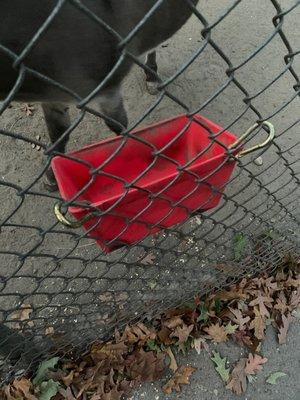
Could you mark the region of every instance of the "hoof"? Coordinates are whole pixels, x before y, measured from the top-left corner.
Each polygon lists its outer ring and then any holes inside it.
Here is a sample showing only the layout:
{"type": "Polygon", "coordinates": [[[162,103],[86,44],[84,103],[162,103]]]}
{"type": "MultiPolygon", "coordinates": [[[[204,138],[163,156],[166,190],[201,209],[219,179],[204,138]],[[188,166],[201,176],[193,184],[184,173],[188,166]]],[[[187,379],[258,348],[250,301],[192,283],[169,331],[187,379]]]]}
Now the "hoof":
{"type": "Polygon", "coordinates": [[[160,91],[158,90],[159,82],[155,81],[146,81],[146,85],[148,93],[151,95],[158,95],[160,91]]]}
{"type": "Polygon", "coordinates": [[[58,186],[53,172],[51,168],[47,170],[44,176],[44,180],[43,184],[46,190],[50,192],[54,192],[58,191],[58,186]]]}

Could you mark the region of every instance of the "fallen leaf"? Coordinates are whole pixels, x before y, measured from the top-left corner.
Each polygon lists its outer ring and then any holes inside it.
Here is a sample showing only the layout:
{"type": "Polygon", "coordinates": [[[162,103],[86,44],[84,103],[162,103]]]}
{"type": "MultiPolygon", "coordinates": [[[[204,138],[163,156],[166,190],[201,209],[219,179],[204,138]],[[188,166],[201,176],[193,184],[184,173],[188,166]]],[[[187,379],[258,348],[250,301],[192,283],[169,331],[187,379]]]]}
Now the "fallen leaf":
{"type": "Polygon", "coordinates": [[[163,325],[172,330],[179,326],[185,324],[180,316],[175,316],[170,319],[166,321],[164,321],[163,325]]]}
{"type": "Polygon", "coordinates": [[[47,381],[41,383],[39,389],[39,400],[50,400],[58,393],[59,385],[60,387],[59,383],[54,381],[54,380],[51,379],[47,381]]]}
{"type": "Polygon", "coordinates": [[[169,368],[174,372],[176,372],[178,368],[178,366],[174,355],[170,347],[169,346],[166,350],[167,355],[169,356],[170,360],[169,368]]]}
{"type": "Polygon", "coordinates": [[[298,306],[294,311],[293,309],[292,316],[298,319],[299,321],[300,319],[300,306],[298,306]]]}
{"type": "Polygon", "coordinates": [[[246,300],[248,296],[244,291],[243,289],[234,287],[228,290],[225,290],[217,292],[215,296],[221,300],[226,301],[234,300],[237,299],[246,300]]]}
{"type": "Polygon", "coordinates": [[[162,344],[169,345],[173,343],[175,341],[169,337],[172,332],[170,329],[164,326],[163,326],[159,332],[158,331],[157,335],[162,344]]]}
{"type": "Polygon", "coordinates": [[[226,368],[226,363],[227,359],[226,357],[222,358],[221,357],[219,353],[213,350],[213,357],[211,357],[211,359],[216,365],[216,367],[215,368],[218,373],[223,381],[227,383],[229,380],[230,375],[229,372],[230,372],[229,368],[226,368]]]}
{"type": "Polygon", "coordinates": [[[253,344],[253,343],[250,337],[245,330],[238,330],[232,335],[232,339],[240,345],[246,346],[246,347],[250,348],[253,344]]]}
{"type": "Polygon", "coordinates": [[[288,374],[286,374],[282,372],[275,372],[273,373],[267,378],[266,383],[273,385],[277,384],[277,380],[282,377],[286,376],[288,374]]]}
{"type": "Polygon", "coordinates": [[[39,365],[36,376],[35,377],[32,382],[35,386],[41,384],[42,382],[46,377],[48,371],[56,366],[59,360],[59,357],[54,357],[52,358],[44,361],[39,365]]]}
{"type": "Polygon", "coordinates": [[[234,257],[235,261],[240,261],[242,258],[245,252],[245,249],[247,244],[247,240],[245,236],[241,233],[239,233],[235,235],[234,240],[234,257]]]}
{"type": "Polygon", "coordinates": [[[66,387],[70,386],[73,381],[74,374],[74,370],[73,370],[66,376],[62,377],[62,380],[66,387]]]}
{"type": "Polygon", "coordinates": [[[21,108],[22,111],[25,112],[26,116],[32,116],[35,110],[35,109],[31,104],[25,103],[21,108]]]}
{"type": "Polygon", "coordinates": [[[234,393],[238,395],[239,395],[243,394],[246,390],[247,386],[247,376],[245,372],[245,368],[247,359],[243,358],[238,361],[233,370],[230,376],[230,380],[226,388],[230,389],[234,393]]]}
{"type": "Polygon", "coordinates": [[[54,334],[54,328],[52,327],[47,327],[45,330],[45,335],[49,335],[49,336],[54,334]]]}
{"type": "Polygon", "coordinates": [[[206,350],[207,352],[209,349],[209,347],[204,338],[201,337],[199,338],[194,339],[192,343],[192,347],[196,349],[197,354],[200,354],[202,349],[206,350]]]}
{"type": "Polygon", "coordinates": [[[280,291],[277,298],[275,303],[274,308],[282,313],[284,313],[290,309],[289,305],[287,304],[287,300],[285,295],[283,291],[280,291]]]}
{"type": "Polygon", "coordinates": [[[28,379],[24,378],[20,378],[22,379],[15,379],[12,384],[12,386],[16,391],[16,397],[14,397],[14,399],[19,400],[19,399],[30,400],[39,400],[32,394],[33,388],[31,383],[28,379]]]}
{"type": "Polygon", "coordinates": [[[260,340],[264,339],[265,335],[265,331],[266,325],[265,321],[260,314],[259,309],[256,307],[254,307],[255,318],[251,321],[249,328],[254,330],[254,334],[258,340],[260,340]]]}
{"type": "Polygon", "coordinates": [[[126,325],[122,339],[124,342],[128,342],[130,344],[140,343],[141,345],[145,344],[148,340],[153,340],[156,338],[156,334],[154,330],[152,329],[147,328],[143,323],[137,323],[137,324],[130,327],[126,325]]]}
{"type": "Polygon", "coordinates": [[[224,326],[220,326],[220,324],[218,323],[216,324],[210,325],[210,326],[205,328],[204,331],[208,333],[208,334],[214,341],[218,343],[225,342],[228,340],[228,334],[225,329],[224,326]]]}
{"type": "Polygon", "coordinates": [[[296,290],[298,291],[293,291],[291,295],[290,302],[290,306],[293,308],[297,308],[300,303],[300,287],[296,290]]]}
{"type": "Polygon", "coordinates": [[[126,359],[126,370],[131,379],[138,380],[142,382],[149,381],[151,382],[161,378],[162,374],[164,370],[164,366],[165,354],[162,353],[158,354],[152,351],[146,352],[142,349],[138,349],[126,359]]]}
{"type": "Polygon", "coordinates": [[[198,322],[205,321],[203,322],[207,321],[208,317],[209,317],[208,315],[208,311],[204,304],[202,302],[198,307],[199,312],[200,310],[200,315],[198,316],[197,321],[198,322]]]}
{"type": "Polygon", "coordinates": [[[181,385],[185,385],[189,384],[189,379],[192,373],[196,371],[196,368],[191,367],[187,366],[181,366],[175,373],[173,377],[169,380],[165,386],[163,387],[164,393],[169,394],[171,394],[173,390],[179,392],[181,391],[181,385]]]}
{"type": "Polygon", "coordinates": [[[190,334],[193,330],[194,329],[194,325],[187,326],[186,324],[183,324],[183,326],[177,326],[170,336],[171,338],[176,337],[178,338],[178,344],[181,344],[186,342],[190,334]]]}
{"type": "Polygon", "coordinates": [[[283,313],[282,318],[282,325],[283,326],[279,327],[278,340],[280,345],[286,343],[289,326],[292,320],[292,318],[291,314],[288,314],[287,318],[283,313]]]}
{"type": "Polygon", "coordinates": [[[263,317],[270,317],[270,314],[267,308],[267,306],[271,308],[274,300],[271,297],[263,296],[261,292],[259,292],[254,300],[252,300],[249,304],[249,306],[253,306],[251,307],[257,306],[259,307],[260,315],[263,317]]]}
{"type": "Polygon", "coordinates": [[[228,334],[232,334],[235,333],[239,326],[237,325],[232,325],[230,321],[225,327],[225,329],[228,334]]]}
{"type": "Polygon", "coordinates": [[[246,324],[250,321],[250,316],[244,317],[240,309],[234,309],[229,307],[229,309],[233,315],[231,318],[233,322],[234,322],[238,325],[240,330],[242,330],[246,324]]]}
{"type": "Polygon", "coordinates": [[[14,311],[11,315],[11,319],[14,320],[21,321],[22,323],[17,322],[13,324],[13,328],[16,329],[22,329],[23,326],[33,327],[34,326],[34,322],[30,320],[30,316],[33,311],[33,310],[30,304],[22,304],[19,310],[14,311]]]}
{"type": "Polygon", "coordinates": [[[141,260],[141,264],[146,265],[153,265],[156,257],[153,253],[149,253],[141,260]]]}
{"type": "Polygon", "coordinates": [[[267,358],[264,358],[257,354],[254,355],[250,353],[246,362],[246,364],[245,371],[247,375],[253,375],[262,370],[262,365],[266,363],[267,362],[267,358]]]}

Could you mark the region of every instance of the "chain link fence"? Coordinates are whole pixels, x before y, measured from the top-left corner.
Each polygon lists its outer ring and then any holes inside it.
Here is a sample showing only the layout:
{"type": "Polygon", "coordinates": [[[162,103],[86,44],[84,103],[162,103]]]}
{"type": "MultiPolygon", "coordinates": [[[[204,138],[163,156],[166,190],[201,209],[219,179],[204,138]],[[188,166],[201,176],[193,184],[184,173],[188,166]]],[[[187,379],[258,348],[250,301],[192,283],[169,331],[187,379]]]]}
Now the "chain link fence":
{"type": "MultiPolygon", "coordinates": [[[[248,2],[223,0],[219,2],[182,0],[180,5],[191,17],[181,30],[158,47],[158,73],[139,58],[132,44],[152,22],[155,29],[163,29],[166,20],[157,17],[164,6],[170,18],[178,18],[173,9],[175,3],[167,0],[149,1],[147,12],[131,30],[122,35],[121,18],[132,17],[115,11],[118,7],[114,1],[100,1],[104,14],[97,13],[92,1],[62,0],[47,3],[51,10],[37,18],[39,25],[20,51],[15,52],[9,17],[3,19],[0,40],[0,56],[17,75],[11,88],[1,82],[0,129],[1,151],[0,170],[1,225],[0,238],[0,364],[2,382],[27,372],[36,362],[53,354],[85,349],[93,340],[108,338],[115,329],[142,318],[150,319],[158,313],[191,299],[197,293],[203,294],[238,280],[241,276],[280,265],[288,253],[297,251],[299,240],[299,66],[300,2],[269,0],[248,2]],[[108,34],[119,51],[111,71],[88,93],[80,94],[45,73],[46,65],[33,66],[27,61],[46,37],[67,8],[100,29],[91,46],[108,34]],[[71,125],[64,130],[62,138],[70,138],[69,149],[76,149],[112,135],[104,122],[116,124],[89,102],[104,89],[108,81],[114,79],[122,65],[128,63],[134,64],[122,87],[129,118],[128,128],[122,126],[122,133],[96,165],[72,154],[65,155],[59,150],[62,139],[50,144],[43,117],[37,106],[26,105],[27,117],[15,101],[30,78],[38,81],[40,85],[68,95],[77,107],[71,107],[71,125]],[[92,212],[92,219],[76,229],[63,226],[55,217],[53,206],[62,200],[58,192],[50,192],[43,186],[43,177],[57,154],[62,166],[69,165],[69,174],[64,175],[65,194],[72,192],[56,211],[80,211],[80,216],[92,212]],[[275,137],[271,144],[244,157],[238,157],[242,147],[231,148],[222,138],[228,130],[238,136],[258,122],[243,146],[249,148],[264,141],[270,130],[265,121],[275,127],[275,137]],[[145,135],[131,132],[158,121],[180,114],[185,114],[178,126],[159,129],[159,134],[145,135]],[[204,173],[194,171],[191,166],[201,160],[208,161],[222,152],[222,160],[204,173]],[[134,189],[137,199],[144,198],[143,206],[127,213],[118,206],[125,203],[134,189]],[[112,189],[118,194],[108,205],[96,208],[91,199],[112,189]],[[157,186],[144,186],[143,179],[163,177],[172,170],[172,179],[157,186]],[[157,81],[158,91],[154,96],[146,92],[144,71],[157,81]],[[124,148],[128,150],[118,170],[109,169],[122,154],[124,148]],[[206,192],[206,198],[191,205],[189,199],[201,192],[206,192]],[[213,130],[200,114],[222,126],[213,130]],[[183,176],[190,180],[190,186],[175,186],[183,176]],[[235,166],[232,176],[222,175],[227,165],[235,166]],[[202,131],[192,137],[191,125],[202,131]],[[220,203],[209,206],[211,200],[219,197],[220,203]],[[217,185],[212,179],[222,173],[217,185]],[[167,136],[173,128],[176,134],[167,136]],[[155,26],[156,17],[161,25],[155,26]]],[[[15,13],[26,16],[30,11],[20,1],[14,0],[15,13]]],[[[56,41],[63,42],[70,33],[67,25],[56,41]]],[[[67,64],[66,68],[71,83],[75,66],[67,64]]],[[[141,6],[140,1],[128,1],[128,9],[141,6]]],[[[52,63],[45,45],[43,62],[52,63]]],[[[71,218],[69,214],[61,213],[61,220],[71,218]]],[[[3,13],[9,2],[2,2],[3,13]]]]}

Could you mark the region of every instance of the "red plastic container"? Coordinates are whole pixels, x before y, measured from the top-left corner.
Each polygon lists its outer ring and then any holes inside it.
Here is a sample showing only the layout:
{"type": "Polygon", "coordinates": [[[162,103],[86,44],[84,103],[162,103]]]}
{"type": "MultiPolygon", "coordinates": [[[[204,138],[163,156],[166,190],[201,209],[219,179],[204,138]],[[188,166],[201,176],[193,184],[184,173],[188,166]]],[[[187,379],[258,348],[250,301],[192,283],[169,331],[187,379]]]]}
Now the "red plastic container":
{"type": "MultiPolygon", "coordinates": [[[[133,132],[136,138],[113,137],[68,154],[86,162],[96,168],[102,166],[92,180],[91,168],[78,162],[58,156],[53,159],[52,164],[62,198],[70,201],[88,182],[92,182],[81,195],[76,198],[76,202],[85,201],[105,214],[97,216],[84,223],[84,227],[90,236],[94,237],[105,252],[111,251],[123,245],[133,244],[150,235],[187,219],[190,213],[197,210],[207,210],[217,206],[221,198],[224,186],[229,179],[235,165],[234,160],[228,158],[224,147],[210,139],[208,130],[202,126],[208,127],[214,133],[218,133],[223,129],[200,115],[193,117],[199,121],[190,123],[189,119],[182,115],[133,132]],[[155,155],[159,150],[161,155],[155,155]],[[130,187],[133,181],[135,187],[130,187]],[[185,170],[179,169],[185,166],[185,170]]],[[[216,137],[218,141],[227,147],[233,144],[238,139],[232,133],[225,131],[216,137]]],[[[79,207],[69,207],[69,211],[76,219],[80,219],[90,212],[86,209],[79,207]]]]}

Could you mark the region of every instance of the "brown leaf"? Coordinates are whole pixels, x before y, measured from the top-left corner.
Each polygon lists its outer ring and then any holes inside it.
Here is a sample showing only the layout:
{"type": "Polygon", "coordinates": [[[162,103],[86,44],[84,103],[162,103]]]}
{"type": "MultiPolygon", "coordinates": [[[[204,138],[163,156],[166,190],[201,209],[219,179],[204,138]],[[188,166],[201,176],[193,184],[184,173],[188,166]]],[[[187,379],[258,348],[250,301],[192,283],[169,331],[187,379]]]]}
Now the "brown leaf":
{"type": "Polygon", "coordinates": [[[49,328],[48,326],[45,330],[45,335],[49,335],[49,336],[54,334],[54,329],[51,325],[49,328]]]}
{"type": "Polygon", "coordinates": [[[268,361],[267,358],[264,358],[257,354],[254,354],[254,355],[250,353],[248,356],[248,358],[246,364],[245,371],[247,375],[253,375],[262,370],[262,365],[266,363],[268,361]]]}
{"type": "Polygon", "coordinates": [[[163,322],[163,325],[171,330],[172,330],[179,326],[185,324],[180,316],[174,316],[168,320],[163,322]]]}
{"type": "Polygon", "coordinates": [[[62,379],[66,387],[67,385],[67,387],[70,386],[72,384],[74,375],[74,371],[73,370],[66,376],[62,377],[62,379]]]}
{"type": "Polygon", "coordinates": [[[168,328],[166,327],[162,327],[160,331],[157,334],[158,337],[161,342],[162,343],[166,345],[170,345],[170,344],[174,343],[174,340],[170,338],[170,334],[173,332],[168,328]]]}
{"type": "Polygon", "coordinates": [[[255,335],[257,339],[261,340],[264,339],[265,335],[265,331],[266,325],[265,321],[260,314],[258,307],[254,307],[255,318],[251,321],[249,328],[250,329],[254,329],[254,335],[255,335]]]}
{"type": "Polygon", "coordinates": [[[192,342],[192,347],[196,349],[197,354],[200,354],[202,349],[209,351],[209,347],[204,338],[201,337],[199,338],[194,339],[193,344],[192,342]]]}
{"type": "Polygon", "coordinates": [[[33,395],[31,391],[33,391],[33,387],[31,383],[28,379],[24,378],[20,378],[22,379],[15,379],[12,384],[13,388],[17,391],[16,395],[17,393],[16,399],[33,400],[37,400],[37,398],[33,395]]]}
{"type": "Polygon", "coordinates": [[[275,280],[274,282],[274,276],[270,276],[272,277],[267,277],[264,284],[267,289],[267,293],[268,291],[269,295],[271,295],[276,291],[278,290],[278,284],[275,280]]]}
{"type": "Polygon", "coordinates": [[[156,257],[153,253],[149,253],[141,260],[141,264],[146,265],[153,265],[156,257]]]}
{"type": "Polygon", "coordinates": [[[239,344],[245,346],[249,348],[253,345],[252,341],[250,337],[245,330],[238,330],[240,331],[236,331],[232,336],[233,340],[239,344]]]}
{"type": "Polygon", "coordinates": [[[33,310],[30,304],[22,304],[19,310],[14,311],[11,315],[11,319],[13,320],[20,321],[23,323],[21,324],[18,322],[14,323],[13,326],[14,329],[22,329],[22,327],[26,326],[26,325],[30,327],[34,326],[34,322],[30,320],[30,315],[33,311],[33,310]]]}
{"type": "Polygon", "coordinates": [[[171,339],[173,337],[177,337],[178,339],[178,343],[181,344],[186,342],[190,334],[194,328],[194,325],[187,326],[186,324],[183,324],[183,326],[180,326],[176,327],[175,331],[170,335],[171,339]]]}
{"type": "Polygon", "coordinates": [[[154,381],[161,378],[164,369],[164,365],[165,353],[157,354],[152,351],[146,352],[142,349],[138,349],[126,359],[127,373],[132,379],[142,381],[154,381]]]}
{"type": "Polygon", "coordinates": [[[290,274],[288,278],[285,282],[285,287],[289,288],[290,287],[298,288],[300,285],[300,279],[298,276],[295,280],[290,274]]]}
{"type": "Polygon", "coordinates": [[[290,298],[290,306],[293,308],[297,308],[300,303],[300,287],[296,290],[298,291],[293,291],[290,298]]]}
{"type": "Polygon", "coordinates": [[[245,369],[247,359],[245,358],[241,358],[237,363],[234,368],[231,374],[229,383],[226,387],[236,394],[239,395],[243,394],[246,390],[247,386],[247,381],[245,369]]]}
{"type": "Polygon", "coordinates": [[[128,351],[128,346],[123,342],[113,343],[109,342],[105,344],[94,343],[92,346],[90,354],[95,363],[96,363],[102,360],[118,361],[119,362],[123,355],[127,353],[128,351]]]}
{"type": "Polygon", "coordinates": [[[152,329],[148,329],[143,323],[139,323],[130,327],[126,326],[124,333],[122,337],[123,341],[127,343],[132,344],[138,343],[142,345],[146,343],[149,340],[153,340],[156,338],[156,334],[154,330],[152,329]]]}
{"type": "Polygon", "coordinates": [[[238,300],[246,300],[248,296],[247,295],[243,289],[234,287],[228,290],[226,290],[220,291],[215,294],[215,298],[217,298],[223,301],[229,301],[237,299],[238,300]]]}
{"type": "Polygon", "coordinates": [[[279,329],[278,337],[279,343],[280,344],[285,344],[287,339],[287,335],[290,323],[291,323],[293,319],[290,313],[288,316],[282,315],[282,325],[279,329]]]}
{"type": "Polygon", "coordinates": [[[178,366],[174,355],[170,347],[169,346],[166,350],[167,355],[169,356],[170,360],[169,368],[174,372],[176,372],[178,368],[178,366]]]}
{"type": "Polygon", "coordinates": [[[91,400],[117,400],[121,400],[121,399],[123,395],[123,391],[119,391],[117,388],[113,388],[110,392],[101,394],[101,397],[97,398],[91,398],[91,400]]]}
{"type": "Polygon", "coordinates": [[[275,309],[281,312],[282,314],[286,312],[287,311],[289,311],[290,307],[288,306],[286,297],[283,291],[280,291],[276,300],[276,302],[274,306],[274,310],[275,309]]]}
{"type": "Polygon", "coordinates": [[[216,324],[211,325],[208,327],[204,328],[204,329],[213,340],[218,343],[225,342],[228,340],[228,334],[226,331],[224,326],[220,326],[220,324],[218,323],[216,324]]]}
{"type": "Polygon", "coordinates": [[[261,292],[257,292],[257,297],[249,303],[249,306],[256,307],[254,306],[258,306],[260,311],[260,315],[263,317],[270,317],[270,314],[266,306],[268,306],[270,309],[272,306],[272,304],[274,300],[271,297],[267,296],[263,296],[261,292]]]}
{"type": "Polygon", "coordinates": [[[176,372],[173,377],[167,383],[163,388],[165,394],[171,394],[173,390],[179,392],[181,391],[181,385],[185,385],[189,384],[189,379],[192,373],[196,371],[196,368],[191,367],[187,366],[181,366],[176,372]]]}
{"type": "Polygon", "coordinates": [[[21,108],[22,111],[25,112],[26,116],[32,116],[35,110],[35,109],[31,104],[25,103],[21,108]]]}
{"type": "Polygon", "coordinates": [[[242,330],[246,324],[250,321],[250,316],[244,317],[240,309],[234,309],[229,307],[229,309],[233,315],[231,318],[232,321],[238,325],[240,330],[242,330]]]}

